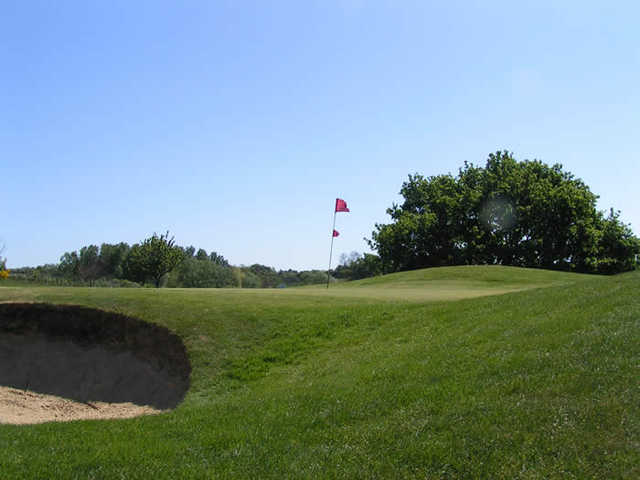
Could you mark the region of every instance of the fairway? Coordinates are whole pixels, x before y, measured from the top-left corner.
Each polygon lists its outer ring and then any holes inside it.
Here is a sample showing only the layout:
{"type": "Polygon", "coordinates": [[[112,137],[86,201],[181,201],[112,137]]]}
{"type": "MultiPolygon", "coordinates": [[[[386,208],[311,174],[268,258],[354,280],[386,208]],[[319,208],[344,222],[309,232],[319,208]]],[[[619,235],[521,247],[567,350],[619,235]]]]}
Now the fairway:
{"type": "Polygon", "coordinates": [[[183,402],[174,410],[157,415],[117,420],[91,420],[33,425],[0,425],[0,477],[12,478],[637,478],[640,474],[640,367],[640,306],[638,273],[601,277],[494,266],[488,267],[453,267],[419,270],[324,287],[261,290],[239,289],[144,289],[0,287],[0,302],[41,302],[82,305],[120,313],[167,327],[184,341],[191,364],[191,385],[183,402]]]}

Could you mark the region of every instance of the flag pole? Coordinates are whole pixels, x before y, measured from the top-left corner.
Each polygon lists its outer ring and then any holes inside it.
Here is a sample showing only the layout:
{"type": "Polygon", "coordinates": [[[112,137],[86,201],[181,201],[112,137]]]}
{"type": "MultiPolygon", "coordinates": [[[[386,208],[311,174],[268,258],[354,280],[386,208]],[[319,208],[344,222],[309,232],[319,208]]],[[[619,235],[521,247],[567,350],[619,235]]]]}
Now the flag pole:
{"type": "Polygon", "coordinates": [[[330,270],[332,257],[332,253],[334,238],[335,238],[334,234],[336,221],[337,209],[334,209],[334,213],[333,226],[331,234],[331,239],[332,237],[331,244],[330,254],[329,265],[327,275],[327,289],[329,288],[330,276],[330,270]]]}

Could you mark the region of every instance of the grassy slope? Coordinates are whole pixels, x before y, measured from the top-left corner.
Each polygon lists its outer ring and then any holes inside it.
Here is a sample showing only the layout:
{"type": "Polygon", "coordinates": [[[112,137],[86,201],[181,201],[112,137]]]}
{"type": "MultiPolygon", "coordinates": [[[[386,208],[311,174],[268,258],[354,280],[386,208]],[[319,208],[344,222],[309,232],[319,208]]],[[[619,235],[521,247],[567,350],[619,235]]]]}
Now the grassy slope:
{"type": "Polygon", "coordinates": [[[0,425],[0,472],[8,477],[113,478],[177,477],[266,478],[298,477],[513,478],[637,478],[640,474],[640,374],[640,326],[639,273],[599,278],[495,267],[475,267],[409,272],[395,277],[369,280],[331,290],[307,289],[276,291],[56,289],[0,289],[0,300],[39,300],[85,304],[129,313],[170,326],[185,338],[194,366],[192,391],[178,410],[161,416],[119,421],[91,421],[23,427],[0,425]],[[400,302],[408,289],[414,292],[441,288],[446,281],[463,296],[491,285],[493,292],[548,286],[504,295],[454,301],[400,302]]]}
{"type": "Polygon", "coordinates": [[[425,301],[441,300],[454,300],[506,293],[543,287],[566,285],[580,280],[584,281],[592,277],[567,273],[553,272],[538,269],[508,268],[497,266],[470,266],[466,267],[448,267],[425,269],[399,273],[339,284],[333,289],[332,294],[338,296],[372,297],[381,300],[425,301]]]}

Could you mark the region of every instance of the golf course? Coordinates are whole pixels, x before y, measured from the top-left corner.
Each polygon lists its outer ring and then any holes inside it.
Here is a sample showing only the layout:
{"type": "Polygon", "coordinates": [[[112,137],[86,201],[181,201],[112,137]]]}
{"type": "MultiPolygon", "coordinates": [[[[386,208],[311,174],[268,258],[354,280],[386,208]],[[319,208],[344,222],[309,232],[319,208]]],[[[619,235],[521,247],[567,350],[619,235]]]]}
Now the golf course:
{"type": "Polygon", "coordinates": [[[47,287],[5,282],[0,289],[0,303],[75,305],[141,321],[181,341],[189,363],[188,387],[174,408],[164,408],[129,418],[58,421],[16,425],[0,417],[0,478],[157,479],[194,478],[514,478],[639,478],[640,466],[640,272],[599,276],[500,266],[465,266],[422,269],[323,286],[274,289],[153,289],[47,287]]]}

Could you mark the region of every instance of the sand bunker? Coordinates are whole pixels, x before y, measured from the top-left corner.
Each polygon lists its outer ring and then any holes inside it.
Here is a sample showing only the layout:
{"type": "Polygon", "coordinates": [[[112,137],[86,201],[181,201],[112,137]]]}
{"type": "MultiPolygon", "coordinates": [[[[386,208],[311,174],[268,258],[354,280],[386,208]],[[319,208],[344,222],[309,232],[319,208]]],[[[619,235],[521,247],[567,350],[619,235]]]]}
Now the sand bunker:
{"type": "Polygon", "coordinates": [[[178,337],[165,328],[122,315],[83,307],[40,304],[0,304],[0,423],[32,423],[101,418],[123,418],[158,412],[173,408],[182,400],[189,386],[190,366],[184,345],[178,337]]]}
{"type": "Polygon", "coordinates": [[[31,424],[55,421],[66,421],[86,419],[105,419],[128,418],[144,415],[156,414],[164,411],[148,406],[141,406],[129,402],[123,403],[115,403],[97,402],[82,403],[60,397],[21,390],[0,386],[0,423],[15,424],[31,424]]]}

